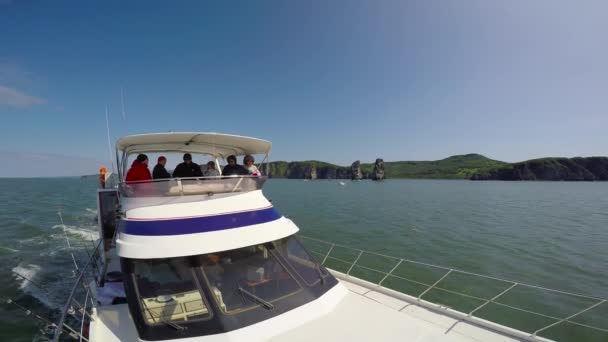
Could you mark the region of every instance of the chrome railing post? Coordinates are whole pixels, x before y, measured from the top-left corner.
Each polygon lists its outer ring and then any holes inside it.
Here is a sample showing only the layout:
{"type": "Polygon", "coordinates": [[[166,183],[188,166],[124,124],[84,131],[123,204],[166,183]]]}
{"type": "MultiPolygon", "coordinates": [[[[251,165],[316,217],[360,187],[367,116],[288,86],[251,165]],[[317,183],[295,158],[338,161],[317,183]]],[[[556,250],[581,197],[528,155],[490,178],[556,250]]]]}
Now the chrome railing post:
{"type": "Polygon", "coordinates": [[[427,293],[427,292],[433,288],[440,282],[450,274],[453,270],[454,269],[449,269],[449,271],[445,274],[438,280],[432,285],[429,287],[416,298],[419,300],[420,300],[423,295],[427,293]]]}
{"type": "Polygon", "coordinates": [[[182,183],[180,178],[177,178],[177,183],[180,195],[180,196],[184,196],[184,191],[182,183]]]}
{"type": "Polygon", "coordinates": [[[485,306],[486,305],[492,302],[493,302],[500,297],[515,287],[519,283],[513,283],[511,286],[504,290],[500,293],[489,300],[488,300],[470,312],[468,314],[469,317],[473,315],[473,313],[474,313],[485,306]]]}
{"type": "Polygon", "coordinates": [[[81,324],[79,338],[79,342],[82,342],[84,337],[83,338],[84,324],[85,318],[85,314],[87,314],[86,310],[88,297],[89,297],[89,291],[87,290],[85,297],[84,303],[83,312],[81,320],[81,324]]]}
{"type": "Polygon", "coordinates": [[[404,260],[405,259],[400,259],[398,263],[379,281],[378,285],[381,286],[382,286],[382,284],[392,273],[404,260]]]}
{"type": "MultiPolygon", "coordinates": [[[[62,310],[61,315],[57,324],[55,325],[58,327],[65,327],[77,335],[79,334],[76,332],[65,323],[66,316],[69,310],[72,306],[73,302],[77,303],[78,306],[83,309],[83,312],[90,316],[88,312],[86,312],[86,297],[85,300],[84,307],[74,298],[77,289],[79,285],[83,285],[87,289],[87,293],[90,294],[90,289],[84,285],[85,278],[85,274],[90,270],[91,264],[89,263],[81,270],[76,279],[72,287],[67,301],[62,310]]],[[[61,328],[56,330],[51,341],[58,342],[63,331],[61,328]]],[[[83,337],[83,340],[87,341],[87,339],[83,337]]]]}
{"type": "Polygon", "coordinates": [[[577,316],[594,308],[606,302],[606,300],[601,300],[596,303],[574,314],[560,320],[542,328],[535,331],[532,336],[536,337],[538,333],[542,331],[557,325],[565,321],[567,321],[577,316]]]}
{"type": "Polygon", "coordinates": [[[335,246],[335,245],[336,244],[332,243],[330,248],[324,258],[322,262],[320,263],[323,265],[324,265],[327,259],[335,246]]]}
{"type": "Polygon", "coordinates": [[[361,250],[358,255],[354,262],[353,263],[348,270],[346,274],[349,275],[351,271],[363,253],[363,250],[361,250]]]}

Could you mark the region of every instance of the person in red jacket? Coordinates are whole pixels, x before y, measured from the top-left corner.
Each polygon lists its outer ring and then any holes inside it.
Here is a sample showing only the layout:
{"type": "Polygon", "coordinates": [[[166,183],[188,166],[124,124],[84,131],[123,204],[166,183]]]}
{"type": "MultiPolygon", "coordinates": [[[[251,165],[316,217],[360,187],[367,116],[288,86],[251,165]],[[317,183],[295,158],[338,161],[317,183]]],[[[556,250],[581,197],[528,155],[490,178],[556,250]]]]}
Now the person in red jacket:
{"type": "Polygon", "coordinates": [[[148,157],[144,154],[139,154],[128,171],[126,177],[126,181],[127,183],[131,182],[151,180],[152,178],[151,174],[148,168],[148,157]]]}

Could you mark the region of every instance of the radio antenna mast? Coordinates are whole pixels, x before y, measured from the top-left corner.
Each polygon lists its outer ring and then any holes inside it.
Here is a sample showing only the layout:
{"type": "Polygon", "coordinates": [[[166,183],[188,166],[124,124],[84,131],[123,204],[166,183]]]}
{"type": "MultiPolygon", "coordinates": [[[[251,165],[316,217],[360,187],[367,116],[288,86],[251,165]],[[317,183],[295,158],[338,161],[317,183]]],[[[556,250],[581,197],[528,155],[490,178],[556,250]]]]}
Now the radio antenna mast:
{"type": "Polygon", "coordinates": [[[124,96],[123,87],[121,87],[121,112],[124,126],[125,130],[125,133],[128,133],[127,117],[126,115],[124,103],[124,96]]]}
{"type": "Polygon", "coordinates": [[[121,86],[121,102],[122,116],[123,120],[126,120],[126,118],[124,106],[124,96],[123,89],[121,86]]]}
{"type": "Polygon", "coordinates": [[[113,173],[115,172],[114,161],[113,163],[112,152],[112,148],[110,136],[109,116],[109,113],[108,108],[106,105],[105,114],[106,120],[107,138],[109,157],[109,159],[111,163],[113,173]]]}

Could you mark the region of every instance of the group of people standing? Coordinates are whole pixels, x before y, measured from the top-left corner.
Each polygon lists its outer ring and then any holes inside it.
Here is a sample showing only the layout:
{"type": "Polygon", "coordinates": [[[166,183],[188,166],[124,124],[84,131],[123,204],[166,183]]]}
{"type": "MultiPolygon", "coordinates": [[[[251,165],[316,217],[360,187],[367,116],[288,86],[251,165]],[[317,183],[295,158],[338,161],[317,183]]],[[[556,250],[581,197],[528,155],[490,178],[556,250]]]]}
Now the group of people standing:
{"type": "MultiPolygon", "coordinates": [[[[216,168],[215,162],[209,161],[206,165],[204,170],[196,163],[192,162],[192,157],[190,153],[185,153],[183,157],[183,162],[177,165],[172,175],[167,171],[165,167],[167,159],[163,156],[158,157],[157,163],[153,169],[152,175],[148,168],[148,157],[144,154],[139,154],[128,171],[126,177],[126,182],[143,181],[154,179],[178,178],[197,177],[215,177],[220,176],[220,172],[216,168]]],[[[254,158],[250,155],[246,155],[243,160],[245,166],[237,164],[237,160],[236,156],[232,155],[227,158],[228,165],[222,169],[221,176],[235,176],[233,175],[244,176],[248,175],[255,176],[261,176],[260,172],[254,164],[254,158]]]]}

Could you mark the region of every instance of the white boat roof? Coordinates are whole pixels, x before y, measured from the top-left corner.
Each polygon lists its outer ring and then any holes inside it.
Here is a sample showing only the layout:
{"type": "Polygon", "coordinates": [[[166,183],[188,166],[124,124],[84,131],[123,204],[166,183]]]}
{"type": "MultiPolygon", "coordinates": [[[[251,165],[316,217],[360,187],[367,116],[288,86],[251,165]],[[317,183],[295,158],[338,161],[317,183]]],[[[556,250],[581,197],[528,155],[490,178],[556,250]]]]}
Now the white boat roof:
{"type": "Polygon", "coordinates": [[[234,155],[257,154],[270,152],[272,145],[270,141],[250,137],[210,132],[171,132],[167,133],[152,133],[126,136],[119,139],[116,143],[116,149],[130,153],[153,152],[163,152],[174,151],[198,153],[226,156],[234,154],[234,155]]]}

